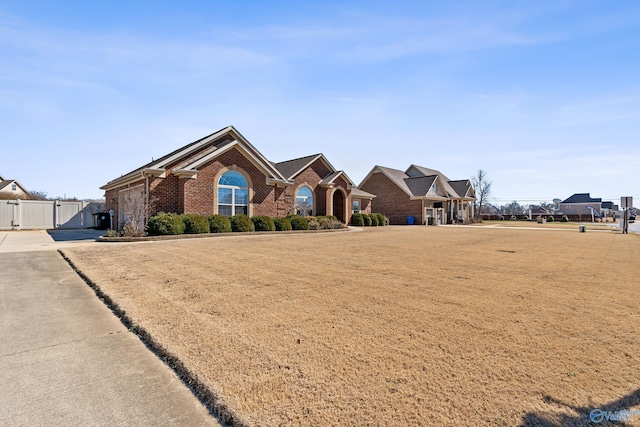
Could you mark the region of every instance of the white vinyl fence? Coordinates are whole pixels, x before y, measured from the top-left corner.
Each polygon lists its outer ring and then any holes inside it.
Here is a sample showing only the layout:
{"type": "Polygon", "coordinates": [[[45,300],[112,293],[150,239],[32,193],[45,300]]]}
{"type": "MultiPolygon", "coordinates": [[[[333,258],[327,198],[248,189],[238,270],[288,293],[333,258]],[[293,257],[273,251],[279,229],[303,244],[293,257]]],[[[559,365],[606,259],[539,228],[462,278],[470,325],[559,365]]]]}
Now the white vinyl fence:
{"type": "Polygon", "coordinates": [[[0,230],[41,229],[74,228],[92,228],[94,224],[93,214],[105,211],[105,205],[103,201],[63,201],[41,200],[0,200],[0,230]]]}

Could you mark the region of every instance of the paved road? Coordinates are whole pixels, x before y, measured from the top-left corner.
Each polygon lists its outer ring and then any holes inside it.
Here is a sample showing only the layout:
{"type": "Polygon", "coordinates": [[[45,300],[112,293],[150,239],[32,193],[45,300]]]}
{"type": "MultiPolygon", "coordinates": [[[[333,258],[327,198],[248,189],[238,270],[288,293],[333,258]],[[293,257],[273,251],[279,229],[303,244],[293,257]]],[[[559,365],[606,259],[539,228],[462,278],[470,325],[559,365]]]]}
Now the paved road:
{"type": "Polygon", "coordinates": [[[67,245],[94,244],[98,234],[89,232],[57,232],[0,232],[0,425],[15,426],[102,426],[147,426],[220,426],[170,369],[148,350],[136,336],[128,331],[66,263],[55,249],[67,245]]]}

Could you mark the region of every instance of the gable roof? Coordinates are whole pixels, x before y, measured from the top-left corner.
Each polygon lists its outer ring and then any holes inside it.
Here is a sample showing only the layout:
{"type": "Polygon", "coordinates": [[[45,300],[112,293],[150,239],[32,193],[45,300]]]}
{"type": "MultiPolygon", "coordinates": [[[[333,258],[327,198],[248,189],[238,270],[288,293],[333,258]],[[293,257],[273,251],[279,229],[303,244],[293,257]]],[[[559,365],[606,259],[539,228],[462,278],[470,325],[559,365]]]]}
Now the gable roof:
{"type": "Polygon", "coordinates": [[[336,172],[336,168],[330,163],[322,153],[316,154],[299,158],[285,161],[273,164],[283,176],[289,180],[293,180],[298,175],[316,161],[319,160],[323,162],[330,170],[336,172]]]}
{"type": "Polygon", "coordinates": [[[323,155],[321,154],[315,154],[313,155],[307,156],[295,159],[285,161],[273,164],[283,176],[290,180],[292,179],[317,159],[323,155]]]}
{"type": "Polygon", "coordinates": [[[435,182],[437,177],[435,174],[430,176],[422,176],[405,178],[404,180],[409,188],[413,196],[419,196],[423,197],[427,195],[435,182]]]}
{"type": "Polygon", "coordinates": [[[13,193],[15,191],[10,189],[6,190],[10,185],[15,184],[21,191],[23,193],[30,196],[30,192],[16,180],[10,180],[12,179],[6,180],[2,179],[1,181],[0,179],[0,192],[9,192],[13,193]]]}
{"type": "Polygon", "coordinates": [[[424,176],[436,175],[440,177],[444,184],[445,190],[450,197],[458,198],[463,197],[455,191],[455,190],[449,183],[449,178],[439,171],[417,165],[412,164],[406,171],[407,175],[416,176],[416,172],[424,176]]]}
{"type": "Polygon", "coordinates": [[[562,202],[560,203],[599,203],[603,200],[600,198],[592,198],[590,197],[590,193],[576,193],[571,196],[562,202]]]}
{"type": "Polygon", "coordinates": [[[474,200],[475,196],[470,181],[466,180],[451,181],[443,174],[437,170],[431,169],[416,165],[411,165],[405,172],[395,169],[376,165],[363,180],[360,185],[361,186],[376,172],[382,173],[390,180],[412,198],[425,198],[439,200],[445,200],[448,198],[434,192],[434,183],[441,183],[448,197],[462,199],[474,200]]]}
{"type": "Polygon", "coordinates": [[[332,172],[320,181],[320,185],[333,185],[335,181],[339,176],[343,176],[349,186],[355,186],[352,180],[348,177],[344,171],[338,170],[330,163],[322,153],[316,154],[299,158],[276,163],[272,163],[287,180],[292,181],[298,175],[318,160],[322,161],[332,172]]]}
{"type": "Polygon", "coordinates": [[[372,199],[376,197],[376,195],[367,192],[356,187],[352,188],[351,193],[352,197],[357,198],[361,198],[372,199]]]}
{"type": "Polygon", "coordinates": [[[320,185],[333,185],[338,177],[342,176],[345,181],[346,181],[348,186],[356,186],[346,174],[344,171],[336,171],[324,177],[320,182],[320,185]]]}
{"type": "Polygon", "coordinates": [[[147,176],[152,176],[164,178],[168,167],[175,165],[173,173],[178,176],[194,178],[197,174],[197,168],[235,147],[272,181],[286,183],[288,182],[273,164],[269,161],[244,137],[232,126],[228,126],[178,149],[158,159],[148,163],[124,175],[109,182],[100,188],[106,190],[118,187],[141,179],[147,176]],[[201,152],[196,158],[188,159],[190,155],[201,150],[201,152]],[[178,164],[182,160],[186,161],[182,164],[178,164]]]}
{"type": "Polygon", "coordinates": [[[458,180],[454,181],[448,181],[449,184],[453,189],[459,197],[464,198],[475,199],[475,193],[471,184],[470,180],[458,180]]]}
{"type": "Polygon", "coordinates": [[[407,176],[404,172],[396,169],[375,165],[365,178],[362,181],[358,187],[362,187],[365,182],[374,174],[379,172],[383,174],[391,181],[409,196],[413,196],[412,192],[405,180],[407,176]]]}

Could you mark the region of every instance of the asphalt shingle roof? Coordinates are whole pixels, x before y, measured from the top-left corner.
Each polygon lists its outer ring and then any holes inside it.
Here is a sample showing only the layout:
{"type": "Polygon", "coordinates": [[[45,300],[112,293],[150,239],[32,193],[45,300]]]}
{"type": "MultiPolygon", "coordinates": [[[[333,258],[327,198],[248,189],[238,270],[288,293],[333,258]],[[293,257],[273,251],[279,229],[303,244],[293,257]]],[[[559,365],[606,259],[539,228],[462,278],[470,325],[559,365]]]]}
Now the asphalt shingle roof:
{"type": "Polygon", "coordinates": [[[426,196],[428,192],[431,188],[437,176],[433,175],[431,176],[413,177],[405,178],[404,180],[411,191],[413,196],[422,197],[426,196]]]}
{"type": "Polygon", "coordinates": [[[576,193],[571,196],[562,202],[563,203],[593,203],[600,202],[603,200],[600,198],[592,198],[590,197],[590,193],[576,193]]]}
{"type": "Polygon", "coordinates": [[[296,159],[294,159],[273,164],[280,173],[287,179],[292,179],[294,174],[302,169],[310,163],[321,154],[312,155],[296,159]]]}

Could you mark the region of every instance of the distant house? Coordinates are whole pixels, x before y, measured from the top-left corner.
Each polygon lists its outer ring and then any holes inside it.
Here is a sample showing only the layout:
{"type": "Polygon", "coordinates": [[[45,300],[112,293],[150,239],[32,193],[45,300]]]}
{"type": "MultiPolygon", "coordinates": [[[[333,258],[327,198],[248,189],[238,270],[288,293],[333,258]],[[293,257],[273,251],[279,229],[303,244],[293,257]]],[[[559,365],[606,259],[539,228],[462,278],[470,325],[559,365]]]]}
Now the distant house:
{"type": "Polygon", "coordinates": [[[602,216],[611,216],[609,212],[614,213],[618,207],[608,200],[603,202],[601,198],[592,198],[589,193],[576,193],[571,196],[560,203],[558,209],[560,213],[568,215],[586,215],[590,216],[593,210],[602,216]]]}
{"type": "Polygon", "coordinates": [[[227,216],[245,214],[249,216],[264,215],[274,217],[297,213],[301,215],[332,215],[344,223],[349,222],[355,206],[360,210],[370,210],[370,202],[374,195],[356,189],[354,184],[344,171],[336,170],[322,153],[276,163],[270,161],[233,127],[229,126],[193,142],[118,178],[113,180],[101,187],[106,193],[106,209],[114,211],[114,224],[122,224],[128,215],[124,205],[138,205],[150,216],[159,212],[194,213],[204,215],[219,214],[227,216]]]}
{"type": "Polygon", "coordinates": [[[4,197],[9,197],[12,199],[16,199],[21,198],[28,199],[32,197],[29,191],[16,180],[8,179],[4,179],[0,174],[0,200],[4,197]]]}
{"type": "Polygon", "coordinates": [[[451,180],[439,171],[412,164],[407,170],[403,171],[381,166],[375,166],[358,186],[359,189],[376,195],[372,202],[372,211],[381,213],[388,217],[390,224],[407,224],[413,221],[418,224],[439,224],[461,222],[467,222],[474,214],[475,194],[470,180],[451,180]]]}
{"type": "Polygon", "coordinates": [[[530,216],[531,218],[535,218],[539,216],[543,216],[544,217],[548,216],[552,214],[549,210],[543,207],[539,206],[534,206],[528,211],[530,212],[530,216]]]}

